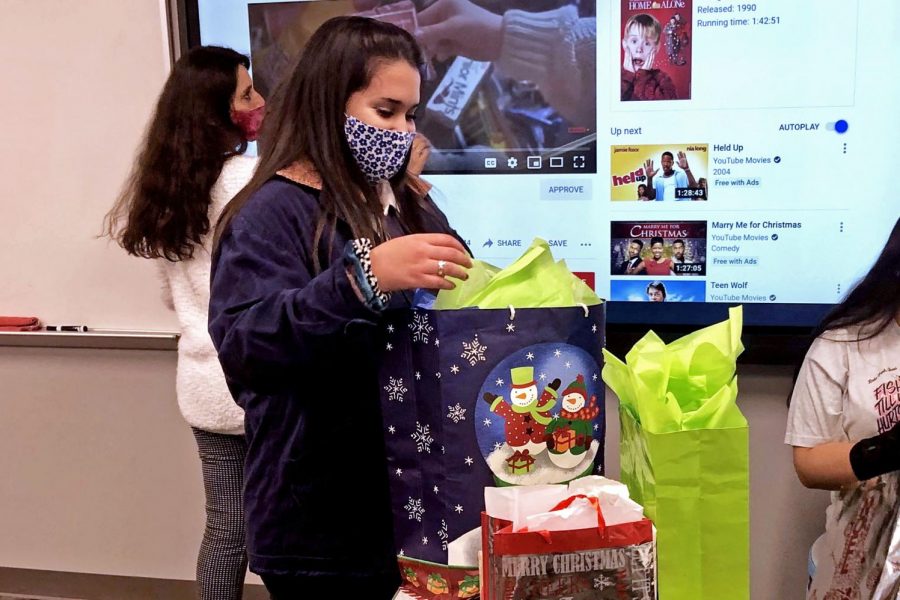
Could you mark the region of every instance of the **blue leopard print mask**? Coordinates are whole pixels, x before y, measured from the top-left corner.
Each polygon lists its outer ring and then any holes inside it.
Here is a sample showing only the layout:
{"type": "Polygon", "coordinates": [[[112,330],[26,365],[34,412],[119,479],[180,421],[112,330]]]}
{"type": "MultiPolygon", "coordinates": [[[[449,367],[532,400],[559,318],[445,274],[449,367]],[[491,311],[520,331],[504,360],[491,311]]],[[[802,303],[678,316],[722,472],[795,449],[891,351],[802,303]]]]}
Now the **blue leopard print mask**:
{"type": "Polygon", "coordinates": [[[370,182],[374,184],[381,180],[388,180],[395,176],[402,168],[413,141],[415,133],[388,130],[369,125],[347,114],[344,129],[349,147],[360,168],[370,182]]]}

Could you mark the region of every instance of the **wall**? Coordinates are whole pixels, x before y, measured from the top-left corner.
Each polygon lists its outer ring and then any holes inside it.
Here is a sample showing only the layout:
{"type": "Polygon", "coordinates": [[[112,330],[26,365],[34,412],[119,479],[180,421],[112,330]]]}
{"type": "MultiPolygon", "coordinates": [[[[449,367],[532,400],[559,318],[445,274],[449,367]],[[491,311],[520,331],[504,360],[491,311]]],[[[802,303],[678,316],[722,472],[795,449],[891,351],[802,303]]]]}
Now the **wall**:
{"type": "Polygon", "coordinates": [[[176,320],[162,305],[150,262],[128,257],[116,246],[98,238],[104,214],[109,210],[128,173],[135,151],[169,68],[164,0],[4,0],[0,5],[0,42],[4,59],[3,78],[4,93],[0,99],[0,128],[3,142],[0,146],[0,210],[5,226],[0,248],[0,314],[35,315],[49,323],[132,329],[172,329],[176,320]]]}
{"type": "MultiPolygon", "coordinates": [[[[0,533],[0,567],[171,579],[192,580],[204,523],[204,496],[200,464],[193,435],[177,409],[174,385],[176,359],[175,352],[0,347],[0,533]]],[[[260,583],[254,575],[247,583],[260,583]]]]}

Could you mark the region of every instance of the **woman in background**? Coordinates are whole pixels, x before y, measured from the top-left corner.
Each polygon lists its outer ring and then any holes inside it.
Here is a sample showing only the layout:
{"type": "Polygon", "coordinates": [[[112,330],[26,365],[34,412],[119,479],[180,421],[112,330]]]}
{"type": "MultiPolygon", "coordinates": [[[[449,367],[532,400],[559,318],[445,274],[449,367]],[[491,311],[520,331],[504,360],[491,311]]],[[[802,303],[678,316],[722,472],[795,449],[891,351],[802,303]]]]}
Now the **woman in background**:
{"type": "MultiPolygon", "coordinates": [[[[900,223],[898,219],[884,249],[872,268],[820,325],[817,336],[801,366],[791,399],[785,442],[793,447],[794,466],[800,480],[806,487],[834,491],[831,504],[826,513],[826,532],[815,547],[823,549],[834,572],[851,573],[865,558],[849,550],[851,545],[864,552],[868,543],[848,544],[846,552],[839,522],[845,518],[841,506],[863,482],[900,469],[900,343],[900,223]]],[[[862,589],[854,589],[853,597],[871,597],[862,589]]],[[[861,530],[855,533],[865,539],[865,524],[859,523],[861,530]]],[[[853,585],[862,585],[867,573],[859,576],[853,585]]]]}
{"type": "Polygon", "coordinates": [[[196,47],[178,59],[162,91],[133,172],[115,206],[107,217],[106,230],[129,254],[157,260],[162,272],[164,297],[177,314],[181,330],[176,387],[179,408],[192,429],[201,460],[206,500],[207,523],[196,565],[200,600],[240,600],[247,564],[242,504],[243,466],[246,450],[243,410],[232,400],[207,329],[211,256],[211,228],[226,205],[251,177],[257,161],[243,155],[249,142],[256,139],[261,124],[265,101],[254,89],[248,71],[249,59],[231,49],[216,47],[196,47]]]}

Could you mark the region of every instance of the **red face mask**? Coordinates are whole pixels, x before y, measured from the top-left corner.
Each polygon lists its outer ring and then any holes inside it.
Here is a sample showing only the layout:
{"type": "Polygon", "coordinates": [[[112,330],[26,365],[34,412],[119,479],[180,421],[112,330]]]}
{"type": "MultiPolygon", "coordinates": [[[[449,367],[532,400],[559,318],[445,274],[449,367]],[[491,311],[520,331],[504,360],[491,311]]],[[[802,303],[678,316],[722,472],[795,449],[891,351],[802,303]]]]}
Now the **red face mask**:
{"type": "Polygon", "coordinates": [[[231,110],[230,115],[232,121],[242,132],[247,141],[255,141],[258,137],[261,126],[263,121],[265,104],[255,109],[247,111],[241,111],[231,110]]]}

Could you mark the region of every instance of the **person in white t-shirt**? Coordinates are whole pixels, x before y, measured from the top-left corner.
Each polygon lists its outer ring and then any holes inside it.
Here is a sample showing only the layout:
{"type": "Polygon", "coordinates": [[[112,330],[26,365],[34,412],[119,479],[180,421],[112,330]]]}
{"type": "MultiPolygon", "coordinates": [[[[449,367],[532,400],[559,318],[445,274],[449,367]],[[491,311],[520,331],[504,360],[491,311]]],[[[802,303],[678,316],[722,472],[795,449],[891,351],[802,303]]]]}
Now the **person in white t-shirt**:
{"type": "MultiPolygon", "coordinates": [[[[791,399],[785,442],[793,447],[794,466],[801,482],[808,488],[832,490],[832,503],[826,514],[826,533],[822,541],[824,551],[838,553],[840,540],[828,536],[836,529],[844,493],[860,483],[900,469],[900,220],[898,220],[881,255],[869,272],[825,319],[801,366],[791,399]]],[[[834,556],[835,565],[838,570],[847,556],[834,556]]]]}

